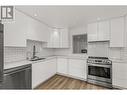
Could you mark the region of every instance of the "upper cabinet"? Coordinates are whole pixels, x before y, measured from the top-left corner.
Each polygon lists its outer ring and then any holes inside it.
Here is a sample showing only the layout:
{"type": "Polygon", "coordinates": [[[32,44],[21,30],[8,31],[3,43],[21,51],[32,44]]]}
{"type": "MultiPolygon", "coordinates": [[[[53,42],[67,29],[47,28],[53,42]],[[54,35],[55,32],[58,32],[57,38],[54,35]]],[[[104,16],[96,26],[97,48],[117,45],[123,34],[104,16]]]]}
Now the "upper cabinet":
{"type": "Polygon", "coordinates": [[[68,29],[60,29],[60,48],[69,48],[69,36],[68,29]]]}
{"type": "Polygon", "coordinates": [[[125,31],[127,27],[126,28],[126,23],[124,22],[127,22],[127,17],[116,17],[118,18],[113,18],[109,20],[99,21],[92,23],[88,24],[88,42],[101,41],[109,41],[110,43],[110,47],[125,47],[125,43],[127,46],[126,42],[127,38],[126,40],[126,35],[127,35],[126,31],[125,31]]]}
{"type": "Polygon", "coordinates": [[[69,46],[68,32],[68,29],[50,29],[50,33],[48,38],[48,42],[46,44],[46,48],[68,48],[69,46]]]}
{"type": "Polygon", "coordinates": [[[50,35],[49,31],[50,31],[49,27],[48,27],[40,22],[28,16],[23,13],[16,10],[15,11],[15,20],[11,22],[7,23],[4,24],[5,29],[4,32],[4,45],[7,46],[11,46],[26,47],[26,39],[41,41],[47,42],[49,37],[49,33],[50,35]]]}
{"type": "Polygon", "coordinates": [[[88,24],[88,42],[93,41],[97,41],[97,33],[98,27],[96,22],[94,23],[92,23],[88,24]]]}
{"type": "Polygon", "coordinates": [[[25,15],[17,11],[15,11],[15,20],[11,22],[9,22],[4,24],[4,46],[15,46],[22,47],[26,47],[26,38],[27,28],[28,24],[27,19],[25,15]]]}
{"type": "Polygon", "coordinates": [[[59,42],[60,38],[60,34],[58,30],[56,29],[50,29],[49,35],[48,38],[46,45],[46,48],[59,48],[60,47],[59,42]]]}
{"type": "Polygon", "coordinates": [[[49,33],[49,27],[46,26],[40,22],[36,20],[29,17],[27,18],[29,19],[27,19],[29,23],[27,27],[27,39],[35,40],[38,41],[42,41],[47,42],[49,33]]]}
{"type": "Polygon", "coordinates": [[[109,40],[110,35],[109,37],[110,28],[109,25],[109,21],[99,21],[101,22],[96,22],[88,24],[88,42],[95,41],[104,41],[109,40]]]}
{"type": "Polygon", "coordinates": [[[125,33],[125,21],[124,17],[120,17],[118,18],[112,19],[111,22],[111,26],[110,39],[110,47],[124,47],[125,45],[125,35],[124,37],[125,33]]]}
{"type": "Polygon", "coordinates": [[[103,41],[110,40],[110,21],[108,20],[106,21],[102,21],[98,22],[98,39],[99,41],[103,41]]]}

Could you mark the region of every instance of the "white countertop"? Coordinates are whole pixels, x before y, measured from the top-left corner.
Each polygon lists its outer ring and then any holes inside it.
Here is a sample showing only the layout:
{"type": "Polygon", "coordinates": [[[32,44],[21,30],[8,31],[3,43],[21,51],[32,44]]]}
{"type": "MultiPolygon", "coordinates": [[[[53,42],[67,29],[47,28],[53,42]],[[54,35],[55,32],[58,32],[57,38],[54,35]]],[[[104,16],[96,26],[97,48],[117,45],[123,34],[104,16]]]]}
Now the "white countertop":
{"type": "Polygon", "coordinates": [[[47,56],[43,57],[46,59],[35,61],[29,61],[24,59],[24,60],[17,61],[13,62],[8,62],[4,63],[4,69],[7,69],[16,67],[24,65],[33,64],[39,62],[45,61],[53,58],[59,58],[57,57],[68,58],[77,59],[84,60],[87,58],[85,57],[81,56],[83,57],[76,56],[72,56],[58,55],[57,56],[55,55],[53,56],[47,56]]]}
{"type": "Polygon", "coordinates": [[[56,57],[68,58],[73,59],[79,59],[83,60],[87,59],[87,56],[81,55],[56,55],[56,57]]]}
{"type": "Polygon", "coordinates": [[[16,67],[25,65],[32,64],[39,62],[45,61],[51,59],[51,58],[55,58],[57,56],[48,56],[50,57],[46,57],[46,59],[35,61],[31,61],[23,59],[25,60],[23,60],[12,62],[5,62],[4,65],[4,69],[7,69],[16,67]]]}
{"type": "Polygon", "coordinates": [[[20,61],[10,62],[4,63],[4,69],[7,69],[16,67],[24,65],[31,64],[31,62],[26,60],[22,60],[20,61]]]}

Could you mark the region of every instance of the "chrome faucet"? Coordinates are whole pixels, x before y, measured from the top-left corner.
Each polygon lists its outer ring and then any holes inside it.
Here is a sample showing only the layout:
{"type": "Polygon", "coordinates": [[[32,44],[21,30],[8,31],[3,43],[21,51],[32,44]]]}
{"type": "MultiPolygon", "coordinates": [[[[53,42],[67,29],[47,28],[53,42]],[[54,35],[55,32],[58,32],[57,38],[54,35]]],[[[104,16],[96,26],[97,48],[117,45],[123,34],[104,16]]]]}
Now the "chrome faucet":
{"type": "Polygon", "coordinates": [[[36,48],[34,44],[33,49],[33,55],[32,59],[36,58],[37,57],[36,54],[36,48]]]}

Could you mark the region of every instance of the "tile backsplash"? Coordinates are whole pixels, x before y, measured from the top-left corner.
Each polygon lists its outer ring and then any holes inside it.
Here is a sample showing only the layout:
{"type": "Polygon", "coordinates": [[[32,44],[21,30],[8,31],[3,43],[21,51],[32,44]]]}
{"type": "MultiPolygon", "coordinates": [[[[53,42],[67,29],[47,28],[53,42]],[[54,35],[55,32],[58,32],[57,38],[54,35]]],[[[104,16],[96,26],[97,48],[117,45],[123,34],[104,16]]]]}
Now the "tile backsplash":
{"type": "Polygon", "coordinates": [[[26,48],[24,47],[4,47],[4,60],[5,64],[7,62],[13,62],[22,60],[26,59],[26,48]]]}
{"type": "Polygon", "coordinates": [[[9,62],[13,62],[17,61],[24,60],[28,57],[31,57],[32,55],[33,49],[33,45],[37,46],[36,47],[36,56],[40,57],[44,57],[54,55],[54,50],[52,49],[47,49],[43,47],[43,42],[37,41],[27,40],[27,47],[15,47],[5,46],[4,49],[4,61],[5,63],[9,62]]]}
{"type": "Polygon", "coordinates": [[[88,43],[88,55],[91,56],[105,57],[109,57],[109,42],[91,42],[93,43],[88,43]]]}
{"type": "Polygon", "coordinates": [[[39,41],[27,40],[27,57],[30,58],[32,57],[33,53],[33,47],[35,44],[36,50],[36,56],[40,57],[44,57],[54,55],[54,50],[53,49],[49,49],[42,47],[44,46],[44,42],[39,41]]]}
{"type": "Polygon", "coordinates": [[[109,42],[92,42],[94,43],[89,43],[88,46],[88,55],[91,56],[101,56],[108,57],[112,59],[119,59],[125,61],[127,61],[127,47],[122,48],[124,47],[111,47],[113,48],[109,47],[109,42]]]}

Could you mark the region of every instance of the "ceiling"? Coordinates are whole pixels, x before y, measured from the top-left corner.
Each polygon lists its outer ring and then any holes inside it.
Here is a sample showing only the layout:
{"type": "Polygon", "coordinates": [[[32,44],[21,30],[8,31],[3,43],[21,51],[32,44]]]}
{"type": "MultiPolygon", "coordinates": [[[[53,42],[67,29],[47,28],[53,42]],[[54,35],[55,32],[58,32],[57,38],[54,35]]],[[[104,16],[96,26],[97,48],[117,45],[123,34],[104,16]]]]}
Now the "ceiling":
{"type": "Polygon", "coordinates": [[[49,25],[50,26],[60,28],[69,27],[73,27],[85,24],[88,22],[93,21],[99,19],[104,19],[108,18],[113,17],[124,15],[127,13],[127,6],[16,6],[16,10],[17,9],[25,13],[30,15],[39,20],[49,25]]]}

